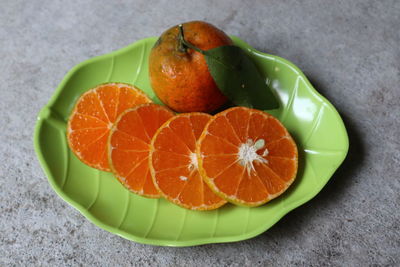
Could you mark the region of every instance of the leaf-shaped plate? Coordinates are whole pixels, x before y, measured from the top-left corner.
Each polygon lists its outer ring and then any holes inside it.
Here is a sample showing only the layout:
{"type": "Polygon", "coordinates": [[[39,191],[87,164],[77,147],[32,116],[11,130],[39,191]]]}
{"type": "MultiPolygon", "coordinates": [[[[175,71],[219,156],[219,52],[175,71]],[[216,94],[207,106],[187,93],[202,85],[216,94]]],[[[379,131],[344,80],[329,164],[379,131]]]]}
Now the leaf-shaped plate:
{"type": "Polygon", "coordinates": [[[284,195],[263,206],[255,208],[239,207],[229,204],[217,210],[204,212],[186,210],[170,203],[163,199],[149,199],[138,196],[125,189],[111,174],[88,167],[79,161],[70,150],[66,141],[66,120],[76,100],[82,93],[98,84],[111,81],[131,83],[136,85],[159,103],[151,89],[148,77],[148,56],[156,38],[144,39],[112,53],[94,58],[77,65],[66,75],[49,102],[39,113],[34,136],[35,151],[52,187],[60,197],[77,209],[94,224],[110,232],[140,243],[168,246],[188,246],[211,243],[239,241],[253,237],[267,230],[286,214],[315,196],[327,182],[346,156],[348,149],[348,137],[343,123],[337,111],[326,99],[316,92],[303,73],[293,64],[279,57],[265,54],[257,51],[236,37],[232,37],[236,44],[244,49],[252,58],[280,101],[280,108],[271,112],[281,120],[296,140],[299,148],[299,172],[295,182],[284,195]]]}

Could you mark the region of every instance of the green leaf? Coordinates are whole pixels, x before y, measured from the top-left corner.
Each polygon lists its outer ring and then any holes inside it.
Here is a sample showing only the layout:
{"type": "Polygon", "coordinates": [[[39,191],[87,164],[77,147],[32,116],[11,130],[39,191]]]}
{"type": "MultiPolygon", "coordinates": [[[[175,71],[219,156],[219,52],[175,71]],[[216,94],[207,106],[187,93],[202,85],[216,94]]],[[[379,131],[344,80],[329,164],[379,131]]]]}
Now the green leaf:
{"type": "Polygon", "coordinates": [[[252,61],[242,49],[236,46],[230,45],[226,46],[222,46],[208,50],[203,50],[186,41],[184,35],[183,25],[179,24],[179,38],[182,52],[186,52],[186,48],[190,48],[204,55],[209,70],[220,91],[232,101],[236,105],[265,110],[275,109],[279,107],[279,103],[255,65],[252,61]]]}
{"type": "Polygon", "coordinates": [[[202,52],[205,57],[209,70],[220,91],[229,98],[236,105],[264,110],[275,109],[279,107],[279,104],[275,96],[267,85],[264,79],[258,70],[256,66],[243,50],[236,46],[231,45],[227,46],[222,46],[202,52]]]}

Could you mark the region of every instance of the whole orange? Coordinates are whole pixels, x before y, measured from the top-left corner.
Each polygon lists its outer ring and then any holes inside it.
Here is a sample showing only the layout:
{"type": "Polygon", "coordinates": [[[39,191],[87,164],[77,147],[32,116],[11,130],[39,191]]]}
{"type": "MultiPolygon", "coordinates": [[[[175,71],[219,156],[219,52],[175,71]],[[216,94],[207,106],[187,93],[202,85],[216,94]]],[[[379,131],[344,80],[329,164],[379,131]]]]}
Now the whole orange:
{"type": "MultiPolygon", "coordinates": [[[[220,92],[209,71],[205,60],[204,55],[192,49],[182,46],[180,39],[179,29],[178,25],[169,29],[163,33],[155,44],[151,51],[149,61],[149,73],[152,88],[160,100],[169,107],[178,112],[210,112],[215,110],[222,106],[228,99],[220,92]]],[[[231,45],[233,42],[223,31],[208,23],[201,21],[194,21],[181,24],[183,27],[184,39],[188,42],[202,50],[206,50],[225,45],[231,45]]]]}

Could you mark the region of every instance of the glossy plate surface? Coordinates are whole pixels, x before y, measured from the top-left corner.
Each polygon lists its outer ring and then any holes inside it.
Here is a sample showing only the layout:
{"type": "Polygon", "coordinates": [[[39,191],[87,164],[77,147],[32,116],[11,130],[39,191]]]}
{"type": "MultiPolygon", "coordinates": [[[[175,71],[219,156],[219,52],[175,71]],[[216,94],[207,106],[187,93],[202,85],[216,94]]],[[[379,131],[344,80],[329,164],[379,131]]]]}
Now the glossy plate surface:
{"type": "Polygon", "coordinates": [[[70,150],[66,141],[66,121],[76,100],[82,93],[98,84],[111,81],[135,84],[160,104],[151,89],[148,77],[148,56],[156,38],[144,39],[112,53],[88,60],[74,67],[63,79],[49,102],[39,114],[34,137],[35,151],[52,187],[61,198],[80,211],[85,217],[98,226],[110,232],[140,243],[167,246],[189,246],[210,243],[240,241],[260,234],[268,229],[287,213],[314,197],[324,186],[345,158],[348,150],[348,138],[343,122],[335,109],[325,98],[318,94],[301,71],[293,64],[282,58],[258,52],[240,39],[233,37],[236,44],[246,50],[253,59],[265,77],[267,83],[277,95],[281,104],[280,109],[269,112],[282,121],[297,142],[299,149],[299,171],[295,182],[282,196],[258,208],[239,207],[229,204],[217,210],[208,212],[190,211],[174,205],[163,199],[148,199],[134,195],[124,188],[111,174],[88,167],[79,161],[70,150]]]}

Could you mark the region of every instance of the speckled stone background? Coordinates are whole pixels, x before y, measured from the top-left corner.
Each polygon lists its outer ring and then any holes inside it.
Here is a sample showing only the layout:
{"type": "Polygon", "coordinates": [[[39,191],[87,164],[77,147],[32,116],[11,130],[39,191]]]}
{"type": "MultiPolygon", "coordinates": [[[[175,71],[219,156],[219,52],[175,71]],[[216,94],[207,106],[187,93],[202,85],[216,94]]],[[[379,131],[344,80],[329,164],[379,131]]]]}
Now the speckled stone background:
{"type": "Polygon", "coordinates": [[[223,266],[292,265],[311,266],[400,266],[400,10],[400,1],[286,1],[147,1],[117,1],[3,0],[0,4],[0,238],[0,266],[40,265],[57,266],[61,265],[146,266],[150,265],[223,266]],[[299,66],[319,91],[335,105],[343,117],[350,136],[350,152],[345,162],[318,196],[308,203],[290,213],[271,229],[258,237],[243,242],[184,248],[155,247],[130,242],[96,227],[58,197],[50,187],[38,163],[33,148],[32,136],[37,113],[48,100],[67,71],[83,60],[115,50],[145,37],[158,35],[169,26],[193,19],[206,20],[243,39],[259,50],[285,57],[299,66]]]}

